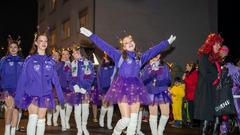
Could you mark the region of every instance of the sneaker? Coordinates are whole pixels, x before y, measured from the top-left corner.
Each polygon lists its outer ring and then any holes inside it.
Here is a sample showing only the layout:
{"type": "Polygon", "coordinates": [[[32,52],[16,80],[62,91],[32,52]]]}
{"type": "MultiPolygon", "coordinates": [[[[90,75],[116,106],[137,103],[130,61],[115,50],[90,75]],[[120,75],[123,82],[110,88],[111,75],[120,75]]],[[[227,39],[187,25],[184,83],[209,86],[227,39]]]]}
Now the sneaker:
{"type": "Polygon", "coordinates": [[[177,128],[182,128],[182,123],[179,121],[175,121],[175,123],[171,126],[177,128]]]}

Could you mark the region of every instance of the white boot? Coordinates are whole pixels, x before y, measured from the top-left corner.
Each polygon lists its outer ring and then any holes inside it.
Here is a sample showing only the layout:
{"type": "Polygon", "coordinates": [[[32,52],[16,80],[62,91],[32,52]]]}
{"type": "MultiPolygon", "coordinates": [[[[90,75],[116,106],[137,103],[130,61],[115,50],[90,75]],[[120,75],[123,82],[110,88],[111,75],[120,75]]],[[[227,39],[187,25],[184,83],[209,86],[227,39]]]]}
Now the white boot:
{"type": "Polygon", "coordinates": [[[120,119],[117,123],[115,127],[112,135],[121,135],[123,129],[124,129],[129,125],[130,119],[131,118],[124,117],[120,119]]]}
{"type": "Polygon", "coordinates": [[[136,131],[137,124],[138,114],[139,113],[131,113],[130,118],[130,122],[127,128],[127,135],[135,135],[136,131]]]}
{"type": "Polygon", "coordinates": [[[13,127],[11,129],[11,135],[15,135],[16,133],[16,129],[17,128],[13,127]]]}
{"type": "Polygon", "coordinates": [[[158,135],[157,126],[157,115],[150,115],[149,122],[152,135],[158,135]]]}
{"type": "Polygon", "coordinates": [[[61,121],[62,131],[66,131],[66,125],[65,112],[65,108],[60,108],[60,115],[61,121]]]}
{"type": "Polygon", "coordinates": [[[84,135],[89,135],[89,133],[87,129],[87,125],[89,114],[89,104],[82,104],[82,127],[84,135]]]}
{"type": "Polygon", "coordinates": [[[56,105],[56,107],[54,111],[53,112],[53,124],[54,126],[58,126],[58,121],[57,123],[60,111],[60,105],[56,105]]]}
{"type": "Polygon", "coordinates": [[[112,124],[112,120],[114,108],[112,105],[108,107],[107,118],[107,128],[109,129],[113,129],[112,124]]]}
{"type": "Polygon", "coordinates": [[[70,126],[69,121],[72,110],[72,106],[68,104],[64,104],[66,105],[66,113],[65,117],[66,123],[65,121],[66,125],[66,129],[70,129],[70,126]]]}
{"type": "Polygon", "coordinates": [[[168,121],[169,116],[161,115],[159,122],[158,131],[158,135],[163,135],[163,131],[165,130],[166,125],[168,121]]]}
{"type": "Polygon", "coordinates": [[[74,111],[75,119],[77,130],[77,132],[78,130],[77,135],[82,135],[82,128],[81,113],[81,104],[77,105],[74,106],[74,111]]]}
{"type": "Polygon", "coordinates": [[[17,127],[16,125],[16,130],[19,130],[19,126],[22,115],[22,110],[19,110],[18,118],[17,127]]]}
{"type": "Polygon", "coordinates": [[[10,135],[10,131],[11,125],[9,124],[7,125],[5,125],[5,131],[4,135],[10,135]]]}
{"type": "Polygon", "coordinates": [[[36,135],[44,135],[45,129],[45,121],[47,120],[43,119],[38,119],[37,126],[37,130],[36,135]]]}
{"type": "Polygon", "coordinates": [[[50,126],[52,125],[52,110],[48,110],[47,113],[47,125],[50,126]]]}
{"type": "Polygon", "coordinates": [[[36,128],[38,119],[38,115],[36,114],[29,114],[29,118],[27,126],[27,135],[35,135],[36,128]]]}
{"type": "Polygon", "coordinates": [[[142,111],[139,111],[138,115],[137,128],[136,129],[137,135],[144,135],[144,134],[141,130],[142,116],[142,111]]]}
{"type": "Polygon", "coordinates": [[[108,109],[103,106],[101,106],[100,116],[99,119],[99,123],[100,127],[104,127],[104,118],[107,110],[108,109]]]}

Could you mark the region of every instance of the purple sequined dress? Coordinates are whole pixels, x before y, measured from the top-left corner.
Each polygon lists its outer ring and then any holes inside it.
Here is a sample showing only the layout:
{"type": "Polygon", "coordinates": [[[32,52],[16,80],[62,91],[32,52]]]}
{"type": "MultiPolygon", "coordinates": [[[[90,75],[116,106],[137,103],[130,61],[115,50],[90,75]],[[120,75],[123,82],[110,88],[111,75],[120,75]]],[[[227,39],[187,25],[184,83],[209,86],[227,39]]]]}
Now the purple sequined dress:
{"type": "Polygon", "coordinates": [[[108,91],[105,96],[105,100],[111,104],[115,104],[120,102],[124,102],[130,104],[131,104],[139,102],[142,104],[148,104],[150,103],[150,99],[147,91],[142,81],[139,77],[140,69],[140,67],[153,57],[155,56],[163,50],[169,46],[168,42],[164,41],[143,53],[140,58],[137,56],[135,52],[133,52],[127,51],[127,58],[122,61],[121,65],[119,65],[119,61],[121,60],[122,54],[120,51],[114,48],[110,45],[104,41],[95,34],[94,34],[90,36],[90,38],[98,47],[104,51],[112,58],[114,62],[118,67],[118,71],[115,78],[112,83],[108,91]]]}

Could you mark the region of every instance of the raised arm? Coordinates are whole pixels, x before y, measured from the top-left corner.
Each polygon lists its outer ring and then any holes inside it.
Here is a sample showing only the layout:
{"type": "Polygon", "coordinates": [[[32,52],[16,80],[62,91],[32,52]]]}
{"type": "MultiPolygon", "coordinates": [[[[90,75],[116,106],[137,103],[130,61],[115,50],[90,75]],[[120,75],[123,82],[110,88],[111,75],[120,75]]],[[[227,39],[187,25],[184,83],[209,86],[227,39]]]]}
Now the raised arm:
{"type": "Polygon", "coordinates": [[[165,49],[171,44],[173,43],[173,42],[176,38],[176,36],[171,35],[169,39],[161,42],[148,50],[142,54],[141,59],[141,61],[142,65],[148,61],[153,57],[160,53],[161,52],[165,49]]]}
{"type": "Polygon", "coordinates": [[[96,44],[98,48],[104,51],[112,58],[114,62],[117,62],[121,56],[121,52],[115,48],[111,45],[107,43],[102,39],[95,34],[94,34],[89,30],[83,27],[80,28],[80,33],[81,33],[87,37],[96,44]]]}

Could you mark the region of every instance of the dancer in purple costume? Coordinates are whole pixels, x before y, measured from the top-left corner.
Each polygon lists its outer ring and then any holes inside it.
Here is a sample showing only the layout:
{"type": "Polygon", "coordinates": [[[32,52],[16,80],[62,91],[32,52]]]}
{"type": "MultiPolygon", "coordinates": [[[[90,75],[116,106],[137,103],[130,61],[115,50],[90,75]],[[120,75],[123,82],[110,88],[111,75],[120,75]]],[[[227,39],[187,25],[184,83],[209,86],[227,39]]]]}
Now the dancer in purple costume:
{"type": "Polygon", "coordinates": [[[113,105],[108,103],[108,102],[104,100],[104,98],[110,86],[111,82],[111,78],[113,74],[114,68],[114,64],[109,56],[105,53],[104,54],[104,58],[103,56],[102,64],[99,66],[97,74],[97,79],[99,88],[100,96],[101,94],[102,103],[99,120],[99,123],[100,127],[104,127],[104,118],[107,111],[107,127],[108,129],[112,129],[112,118],[114,109],[113,105]]]}
{"type": "Polygon", "coordinates": [[[150,115],[149,122],[152,134],[153,135],[163,135],[163,132],[167,123],[169,116],[169,104],[171,101],[171,97],[169,92],[168,91],[168,87],[170,86],[171,82],[171,78],[170,71],[167,64],[163,63],[161,59],[161,54],[160,54],[150,60],[149,64],[146,65],[143,70],[142,79],[144,83],[147,88],[149,95],[151,99],[151,103],[149,106],[150,115]],[[159,121],[159,125],[157,128],[157,126],[157,125],[158,105],[160,108],[161,112],[161,116],[159,121]]]}
{"type": "MultiPolygon", "coordinates": [[[[53,126],[58,126],[57,120],[59,115],[60,108],[60,104],[59,106],[57,96],[55,92],[55,90],[54,92],[53,90],[55,99],[56,107],[53,109],[48,109],[47,114],[47,125],[50,126],[52,125],[52,117],[53,119],[53,126]]],[[[60,53],[54,49],[52,51],[51,57],[52,55],[52,57],[56,63],[56,68],[58,71],[58,66],[60,58],[60,53]]]]}
{"type": "Polygon", "coordinates": [[[16,92],[16,88],[19,77],[22,71],[22,67],[24,60],[24,59],[19,56],[18,56],[20,41],[20,39],[19,39],[15,41],[9,35],[8,42],[8,52],[6,56],[1,59],[0,64],[0,78],[1,88],[3,95],[3,97],[2,97],[5,102],[5,131],[4,135],[15,135],[15,133],[18,122],[21,119],[18,119],[19,115],[19,112],[17,108],[16,110],[14,99],[16,92]]]}
{"type": "Polygon", "coordinates": [[[94,79],[91,89],[91,97],[90,95],[91,99],[90,100],[92,105],[93,121],[94,122],[98,122],[97,117],[98,110],[98,106],[102,105],[101,104],[99,91],[96,77],[96,72],[94,72],[94,79]]]}
{"type": "Polygon", "coordinates": [[[48,39],[46,34],[36,34],[32,48],[30,51],[30,56],[25,61],[23,65],[23,69],[17,87],[16,93],[15,100],[17,107],[24,109],[28,109],[29,117],[27,127],[27,135],[44,135],[45,129],[45,117],[47,109],[51,109],[55,108],[55,104],[54,97],[52,92],[53,88],[52,84],[54,85],[57,93],[60,104],[63,105],[64,103],[64,99],[58,76],[57,75],[55,62],[52,58],[48,56],[46,50],[48,46],[48,39]]]}
{"type": "Polygon", "coordinates": [[[62,126],[62,130],[65,131],[66,129],[70,129],[70,126],[69,121],[72,110],[72,105],[73,107],[74,103],[72,100],[74,97],[74,93],[73,89],[69,88],[71,87],[71,81],[72,77],[71,70],[70,53],[68,49],[62,49],[61,56],[61,61],[59,64],[58,73],[60,81],[61,87],[62,87],[65,99],[65,107],[60,109],[60,114],[62,126]]]}
{"type": "Polygon", "coordinates": [[[98,36],[87,29],[81,26],[80,32],[84,35],[90,38],[97,46],[108,54],[112,58],[116,65],[120,66],[118,72],[109,89],[104,99],[112,104],[117,103],[119,107],[121,114],[122,118],[119,120],[114,129],[113,134],[117,135],[121,134],[122,130],[128,126],[127,131],[127,135],[134,135],[136,131],[138,111],[139,111],[140,104],[147,104],[151,101],[148,96],[147,91],[143,83],[139,78],[140,67],[153,57],[165,49],[174,41],[176,37],[172,36],[167,40],[164,41],[145,52],[141,56],[138,56],[135,50],[135,43],[131,35],[126,36],[120,40],[122,47],[123,51],[118,50],[113,47],[104,41],[98,36]],[[117,63],[122,61],[121,65],[117,65],[117,63]]]}
{"type": "Polygon", "coordinates": [[[91,88],[94,78],[94,71],[92,62],[83,57],[81,52],[80,51],[81,48],[79,46],[75,46],[74,48],[73,46],[73,54],[72,54],[74,59],[71,64],[72,68],[72,83],[73,89],[75,93],[74,104],[75,112],[75,119],[78,132],[77,135],[82,135],[82,131],[85,135],[89,135],[89,133],[86,126],[87,126],[87,122],[89,114],[89,110],[90,92],[91,88]]]}

